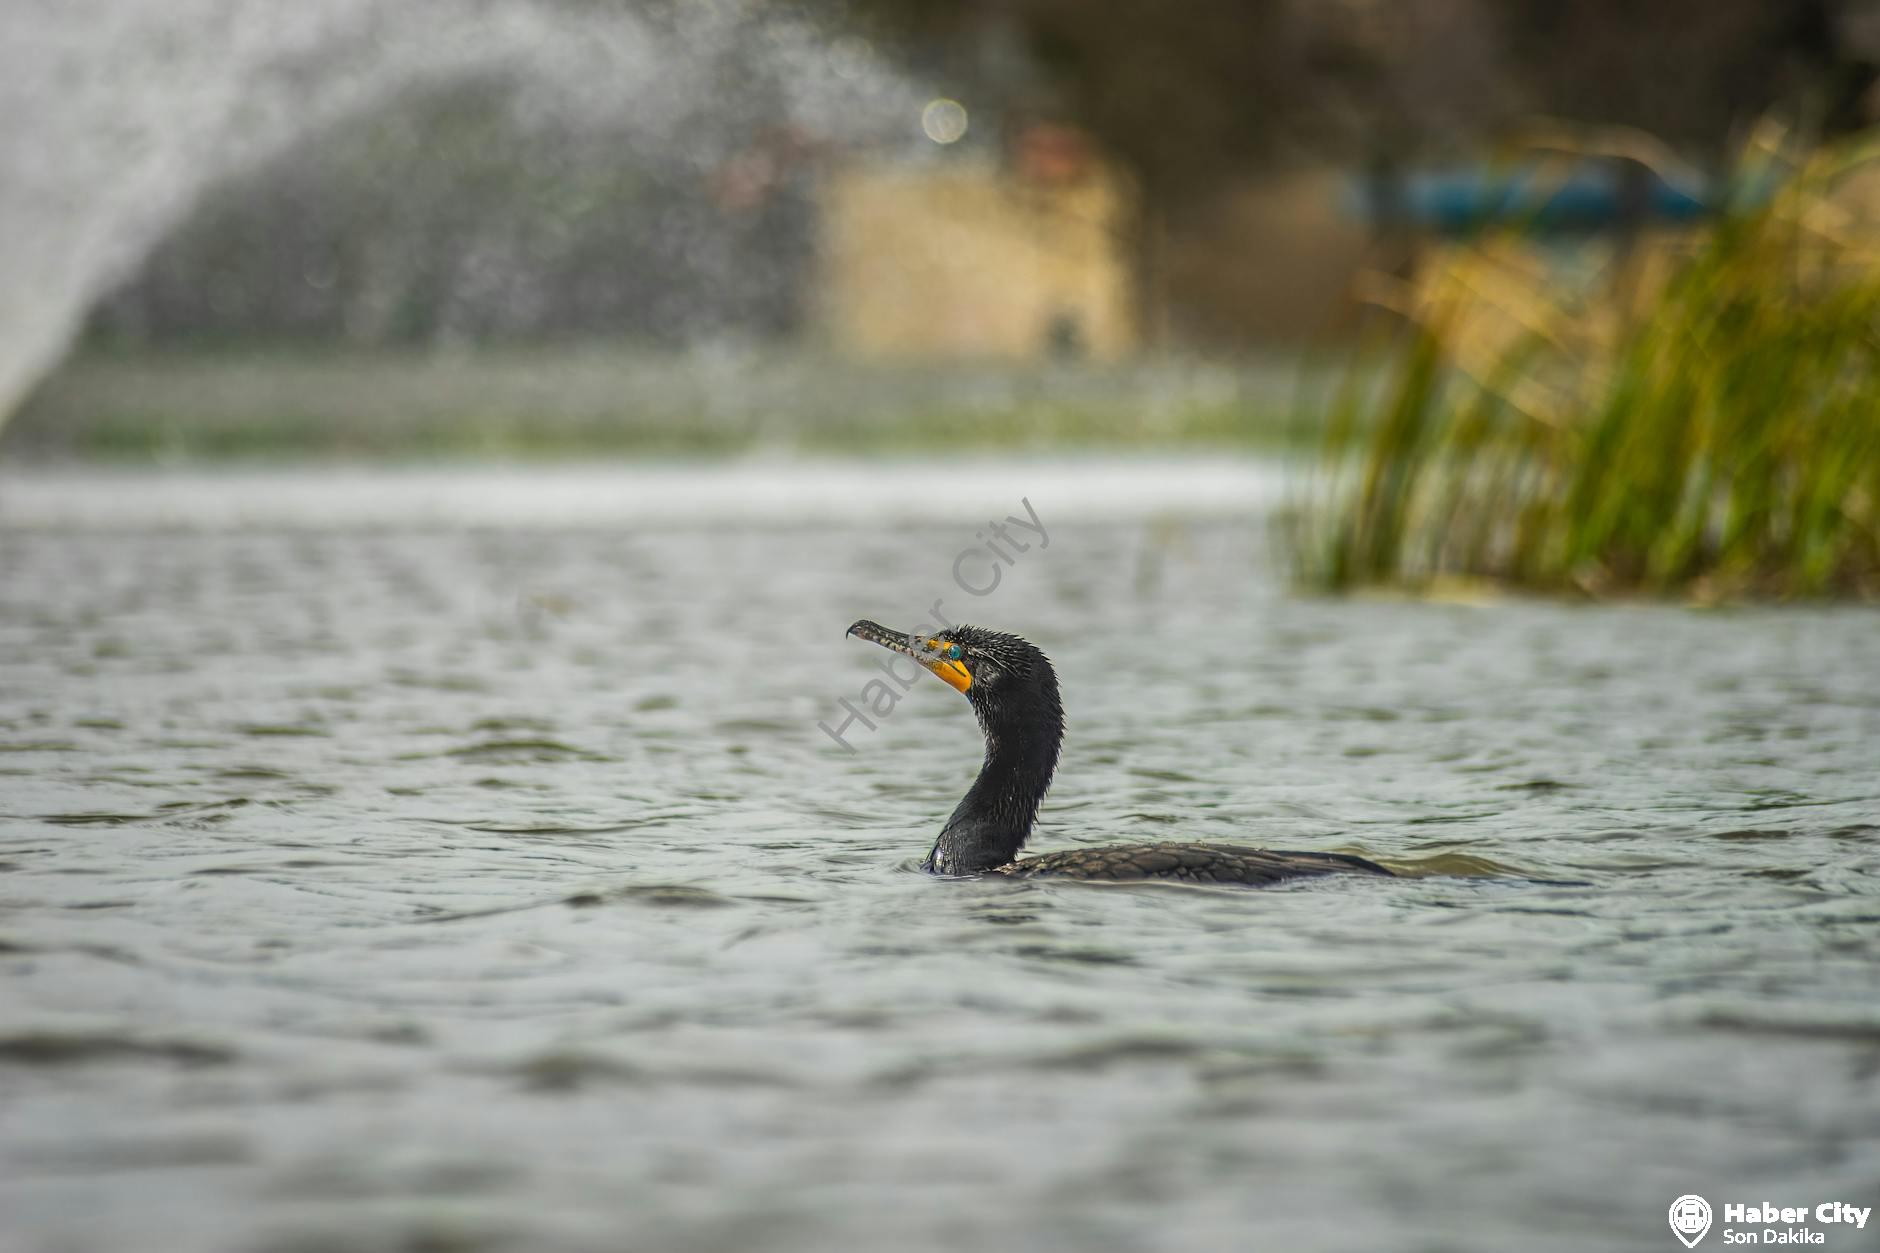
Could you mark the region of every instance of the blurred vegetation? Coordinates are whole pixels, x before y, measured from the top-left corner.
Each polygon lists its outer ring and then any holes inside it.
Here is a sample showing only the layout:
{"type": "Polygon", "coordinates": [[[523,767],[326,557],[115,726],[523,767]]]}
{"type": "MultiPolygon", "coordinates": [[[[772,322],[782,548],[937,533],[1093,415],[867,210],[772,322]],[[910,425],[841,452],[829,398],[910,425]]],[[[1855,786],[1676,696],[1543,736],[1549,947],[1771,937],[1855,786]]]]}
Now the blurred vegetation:
{"type": "Polygon", "coordinates": [[[865,453],[927,450],[1129,448],[1180,443],[1278,450],[1295,436],[1290,420],[1298,372],[1327,377],[1337,363],[1253,359],[1231,365],[1168,361],[1125,364],[865,364],[835,361],[794,350],[677,353],[593,344],[481,347],[473,352],[404,351],[345,347],[88,352],[48,380],[0,435],[0,455],[118,460],[345,458],[520,458],[599,454],[691,454],[787,451],[865,453]]]}
{"type": "Polygon", "coordinates": [[[1540,115],[1579,124],[1637,127],[1697,158],[1726,155],[1749,123],[1776,108],[1825,133],[1850,127],[1875,68],[1851,31],[1862,0],[1300,0],[1165,0],[1158,4],[1093,6],[1072,0],[846,0],[859,15],[900,36],[912,34],[916,57],[970,83],[977,94],[1025,108],[1060,111],[1092,130],[1156,194],[1184,195],[1224,179],[1289,161],[1407,161],[1471,153],[1540,115]],[[988,30],[1006,30],[1023,52],[1015,57],[982,36],[988,30]]]}
{"type": "Polygon", "coordinates": [[[1604,271],[1568,290],[1560,272],[1506,235],[1482,238],[1433,268],[1421,291],[1398,294],[1413,329],[1386,382],[1356,375],[1324,413],[1324,464],[1290,524],[1295,568],[1309,582],[1335,590],[1385,583],[1425,587],[1455,578],[1489,578],[1524,588],[1594,594],[1684,594],[1702,599],[1880,594],[1880,274],[1871,212],[1880,196],[1880,143],[1869,140],[1826,150],[1800,162],[1765,206],[1734,212],[1696,237],[1665,239],[1656,252],[1615,248],[1604,271]]]}

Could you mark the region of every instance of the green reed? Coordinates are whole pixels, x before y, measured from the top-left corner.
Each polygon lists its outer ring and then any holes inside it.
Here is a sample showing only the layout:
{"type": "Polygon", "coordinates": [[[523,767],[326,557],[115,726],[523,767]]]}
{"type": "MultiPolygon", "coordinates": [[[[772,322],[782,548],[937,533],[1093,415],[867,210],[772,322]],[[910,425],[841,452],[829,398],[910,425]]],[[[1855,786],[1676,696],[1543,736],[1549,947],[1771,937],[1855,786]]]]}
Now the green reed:
{"type": "Polygon", "coordinates": [[[1875,148],[1822,153],[1799,165],[1766,203],[1734,213],[1658,254],[1664,272],[1629,309],[1613,274],[1578,294],[1499,262],[1487,242],[1458,254],[1412,303],[1407,334],[1382,385],[1352,383],[1320,406],[1325,450],[1285,533],[1297,573],[1308,583],[1333,590],[1383,584],[1425,588],[1453,579],[1487,579],[1526,589],[1605,595],[1681,595],[1699,598],[1880,596],[1880,268],[1859,203],[1877,200],[1875,148]]]}

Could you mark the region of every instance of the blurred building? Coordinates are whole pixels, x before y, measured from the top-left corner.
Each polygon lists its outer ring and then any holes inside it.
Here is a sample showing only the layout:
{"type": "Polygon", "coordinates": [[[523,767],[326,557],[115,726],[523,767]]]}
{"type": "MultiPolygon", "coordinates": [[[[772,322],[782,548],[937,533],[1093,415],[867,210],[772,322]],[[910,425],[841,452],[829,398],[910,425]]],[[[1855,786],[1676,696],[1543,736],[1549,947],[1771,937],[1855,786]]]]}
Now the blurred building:
{"type": "Polygon", "coordinates": [[[916,167],[855,162],[831,172],[823,186],[819,301],[831,347],[866,359],[1085,357],[1113,359],[1133,351],[1139,339],[1133,247],[1134,209],[1126,180],[1096,156],[1083,136],[1064,127],[1030,127],[1006,162],[983,158],[916,167]]]}

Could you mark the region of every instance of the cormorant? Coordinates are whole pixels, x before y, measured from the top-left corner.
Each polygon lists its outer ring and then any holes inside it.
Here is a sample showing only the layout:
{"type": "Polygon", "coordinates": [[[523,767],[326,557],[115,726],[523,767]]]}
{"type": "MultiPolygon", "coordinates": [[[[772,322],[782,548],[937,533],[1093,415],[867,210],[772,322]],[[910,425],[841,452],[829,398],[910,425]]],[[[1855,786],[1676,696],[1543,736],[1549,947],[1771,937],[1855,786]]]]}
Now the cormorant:
{"type": "Polygon", "coordinates": [[[1200,883],[1267,885],[1293,878],[1339,872],[1391,875],[1389,870],[1363,858],[1345,854],[1275,850],[1200,843],[1133,844],[1090,847],[1019,858],[1056,767],[1063,734],[1063,713],[1054,669],[1042,651],[1018,636],[969,626],[952,627],[929,636],[896,632],[864,619],[853,624],[846,633],[909,656],[968,698],[987,741],[985,759],[978,777],[945,824],[922,867],[932,873],[956,876],[995,874],[1023,877],[1047,875],[1093,880],[1170,880],[1200,883]]]}

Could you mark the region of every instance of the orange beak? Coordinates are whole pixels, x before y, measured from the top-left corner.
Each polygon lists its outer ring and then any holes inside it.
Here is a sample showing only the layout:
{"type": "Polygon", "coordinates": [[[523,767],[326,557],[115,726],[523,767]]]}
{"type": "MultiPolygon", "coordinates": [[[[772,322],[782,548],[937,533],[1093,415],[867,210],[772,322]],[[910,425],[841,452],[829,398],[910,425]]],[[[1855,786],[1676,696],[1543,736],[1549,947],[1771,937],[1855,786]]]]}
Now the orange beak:
{"type": "Polygon", "coordinates": [[[972,686],[972,673],[962,661],[947,656],[943,650],[947,645],[942,641],[894,631],[866,619],[853,624],[846,633],[911,657],[957,691],[966,695],[972,686]]]}

